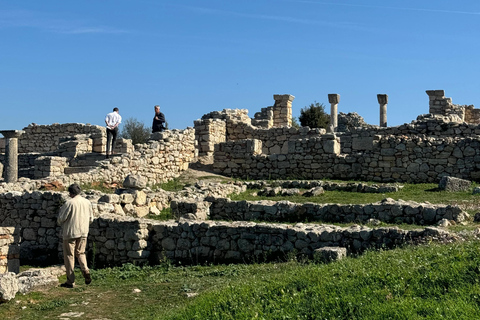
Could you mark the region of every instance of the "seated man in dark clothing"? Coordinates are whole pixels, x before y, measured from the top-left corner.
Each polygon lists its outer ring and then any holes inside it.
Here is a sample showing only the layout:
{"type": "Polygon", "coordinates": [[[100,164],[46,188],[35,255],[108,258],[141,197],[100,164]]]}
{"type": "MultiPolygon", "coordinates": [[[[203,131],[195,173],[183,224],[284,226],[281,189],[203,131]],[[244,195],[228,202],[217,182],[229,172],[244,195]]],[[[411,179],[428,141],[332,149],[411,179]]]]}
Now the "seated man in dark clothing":
{"type": "Polygon", "coordinates": [[[165,119],[164,115],[161,111],[160,113],[160,108],[157,104],[154,108],[155,108],[155,115],[153,120],[152,129],[152,133],[159,132],[161,132],[165,130],[165,125],[164,127],[165,119]]]}

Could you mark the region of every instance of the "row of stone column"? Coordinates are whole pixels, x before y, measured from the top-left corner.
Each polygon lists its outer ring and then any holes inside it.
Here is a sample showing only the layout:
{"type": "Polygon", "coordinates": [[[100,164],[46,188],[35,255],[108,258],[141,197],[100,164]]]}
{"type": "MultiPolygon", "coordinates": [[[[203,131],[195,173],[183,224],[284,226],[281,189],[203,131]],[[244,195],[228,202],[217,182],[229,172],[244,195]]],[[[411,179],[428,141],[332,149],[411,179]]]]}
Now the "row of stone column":
{"type": "MultiPolygon", "coordinates": [[[[328,100],[331,105],[330,120],[330,131],[333,132],[337,131],[338,125],[338,104],[340,100],[340,94],[328,94],[328,100]]],[[[388,94],[377,94],[377,99],[380,106],[380,127],[387,127],[387,114],[388,94]]]]}

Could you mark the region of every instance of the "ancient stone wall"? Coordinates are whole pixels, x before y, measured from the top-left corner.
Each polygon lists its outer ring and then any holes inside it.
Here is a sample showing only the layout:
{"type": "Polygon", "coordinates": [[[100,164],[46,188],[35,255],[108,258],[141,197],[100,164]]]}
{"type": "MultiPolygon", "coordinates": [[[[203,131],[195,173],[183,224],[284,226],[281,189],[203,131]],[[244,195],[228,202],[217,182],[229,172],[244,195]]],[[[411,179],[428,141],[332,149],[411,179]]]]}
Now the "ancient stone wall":
{"type": "Polygon", "coordinates": [[[243,140],[226,142],[218,145],[214,157],[213,171],[229,176],[241,177],[257,179],[279,179],[287,177],[291,178],[295,177],[309,179],[320,179],[324,177],[324,173],[335,174],[332,162],[337,159],[337,155],[340,151],[340,140],[333,135],[323,135],[315,138],[288,141],[286,153],[266,155],[259,152],[262,150],[262,144],[260,140],[243,140]]]}
{"type": "Polygon", "coordinates": [[[480,124],[480,109],[474,109],[474,106],[472,105],[467,105],[469,106],[464,106],[465,114],[465,122],[472,124],[480,124]]]}
{"type": "Polygon", "coordinates": [[[36,192],[28,193],[14,192],[0,193],[0,227],[15,227],[21,240],[20,247],[20,258],[23,263],[34,262],[44,262],[44,263],[57,261],[59,238],[59,229],[56,225],[56,220],[60,206],[65,202],[61,194],[49,192],[36,192]]]}
{"type": "MultiPolygon", "coordinates": [[[[40,153],[46,153],[56,151],[59,147],[62,138],[78,135],[86,135],[93,140],[89,152],[102,152],[106,143],[106,129],[102,126],[74,123],[69,123],[65,124],[39,125],[32,124],[21,130],[25,131],[18,140],[18,153],[29,153],[33,152],[40,153]]],[[[1,146],[5,144],[0,142],[0,149],[0,153],[5,153],[5,148],[1,149],[1,146]]]]}
{"type": "Polygon", "coordinates": [[[19,244],[20,240],[16,227],[0,227],[0,274],[11,272],[18,273],[20,264],[20,255],[19,244]]]}
{"type": "Polygon", "coordinates": [[[184,130],[170,130],[153,134],[151,138],[153,139],[144,144],[136,144],[134,152],[119,155],[110,159],[103,160],[101,166],[84,173],[75,173],[67,175],[55,176],[50,178],[62,181],[64,185],[68,185],[74,182],[85,182],[102,181],[110,183],[117,182],[122,182],[128,174],[137,174],[146,178],[148,184],[154,184],[168,181],[176,177],[183,171],[187,169],[189,164],[196,158],[196,150],[195,131],[192,127],[184,130]]]}
{"type": "Polygon", "coordinates": [[[198,145],[198,156],[201,157],[207,156],[208,157],[212,157],[215,149],[215,145],[226,141],[226,121],[219,119],[201,119],[194,122],[195,133],[195,137],[197,141],[198,145]]]}
{"type": "MultiPolygon", "coordinates": [[[[220,144],[214,158],[214,167],[217,173],[238,177],[258,179],[279,179],[286,178],[321,179],[325,178],[338,179],[356,179],[368,181],[438,182],[443,175],[451,175],[459,178],[476,180],[480,178],[480,161],[479,144],[480,126],[474,124],[445,122],[435,117],[423,117],[417,121],[397,127],[383,128],[358,128],[347,133],[337,133],[334,138],[340,141],[340,150],[326,155],[315,145],[319,139],[328,139],[328,135],[314,135],[310,129],[311,138],[298,139],[292,134],[290,140],[265,152],[266,148],[262,146],[262,155],[257,152],[253,154],[247,150],[242,154],[245,139],[240,142],[231,141],[220,144]]],[[[283,129],[273,129],[265,131],[275,137],[274,131],[283,129]]],[[[292,133],[296,129],[290,129],[292,133]]]]}
{"type": "Polygon", "coordinates": [[[233,141],[247,139],[255,139],[261,141],[262,145],[262,153],[266,155],[284,153],[288,148],[288,142],[294,140],[310,137],[320,137],[321,135],[326,133],[326,130],[318,128],[311,129],[307,127],[299,128],[287,127],[283,127],[267,129],[255,127],[251,125],[239,122],[227,121],[226,125],[227,133],[227,141],[233,141]]]}
{"type": "Polygon", "coordinates": [[[421,203],[401,201],[395,201],[391,199],[385,199],[381,202],[369,204],[318,204],[312,203],[298,204],[287,201],[278,202],[269,200],[251,201],[234,201],[224,198],[207,197],[205,201],[210,203],[209,210],[209,218],[215,220],[252,221],[271,221],[284,222],[307,221],[320,221],[330,223],[343,223],[360,222],[365,223],[372,218],[387,223],[429,225],[436,224],[443,219],[461,222],[465,220],[467,216],[459,207],[447,205],[436,205],[421,203]]]}
{"type": "MultiPolygon", "coordinates": [[[[406,231],[395,228],[372,228],[356,226],[348,228],[314,224],[304,224],[288,225],[246,222],[196,221],[158,221],[111,214],[98,214],[105,209],[96,195],[98,203],[93,202],[95,218],[90,227],[88,242],[88,255],[91,259],[94,253],[97,265],[117,265],[125,263],[157,262],[166,258],[176,261],[184,261],[190,263],[219,262],[239,262],[300,254],[311,257],[314,250],[321,247],[336,246],[345,247],[352,253],[358,253],[369,248],[390,248],[425,236],[438,236],[443,233],[435,228],[406,231]]],[[[61,262],[62,255],[60,246],[61,228],[55,224],[59,209],[64,202],[66,193],[36,191],[27,193],[11,192],[0,194],[0,227],[15,226],[19,241],[21,263],[49,264],[61,262]]],[[[13,229],[8,229],[11,235],[13,229]]]]}

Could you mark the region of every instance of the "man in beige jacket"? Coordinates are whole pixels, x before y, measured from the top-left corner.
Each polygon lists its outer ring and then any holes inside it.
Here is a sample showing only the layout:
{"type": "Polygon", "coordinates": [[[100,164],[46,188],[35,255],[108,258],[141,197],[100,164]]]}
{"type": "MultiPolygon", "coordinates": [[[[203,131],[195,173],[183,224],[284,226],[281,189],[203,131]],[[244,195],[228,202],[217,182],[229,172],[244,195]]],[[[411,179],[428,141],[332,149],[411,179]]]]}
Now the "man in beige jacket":
{"type": "Polygon", "coordinates": [[[58,217],[57,222],[63,229],[63,250],[64,262],[66,269],[67,281],[60,286],[73,289],[75,282],[75,276],[74,271],[76,255],[81,270],[87,285],[91,283],[91,278],[86,259],[85,251],[89,229],[89,225],[93,220],[93,211],[90,201],[80,196],[81,190],[77,184],[71,184],[68,188],[70,198],[61,208],[58,217]]]}

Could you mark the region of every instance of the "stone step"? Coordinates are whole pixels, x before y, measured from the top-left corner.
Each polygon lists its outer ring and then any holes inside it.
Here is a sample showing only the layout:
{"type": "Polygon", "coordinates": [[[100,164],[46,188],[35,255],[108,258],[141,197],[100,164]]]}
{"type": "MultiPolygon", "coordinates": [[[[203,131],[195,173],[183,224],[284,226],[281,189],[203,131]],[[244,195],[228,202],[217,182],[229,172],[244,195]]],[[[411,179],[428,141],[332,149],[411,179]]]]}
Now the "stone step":
{"type": "Polygon", "coordinates": [[[64,173],[68,175],[69,174],[79,173],[83,173],[88,172],[98,167],[96,166],[79,166],[77,167],[67,167],[64,169],[64,173]]]}
{"type": "Polygon", "coordinates": [[[83,154],[78,156],[70,161],[70,167],[76,167],[93,166],[97,166],[99,165],[98,161],[100,161],[105,160],[106,156],[104,154],[98,153],[86,153],[88,154],[83,154]]]}

